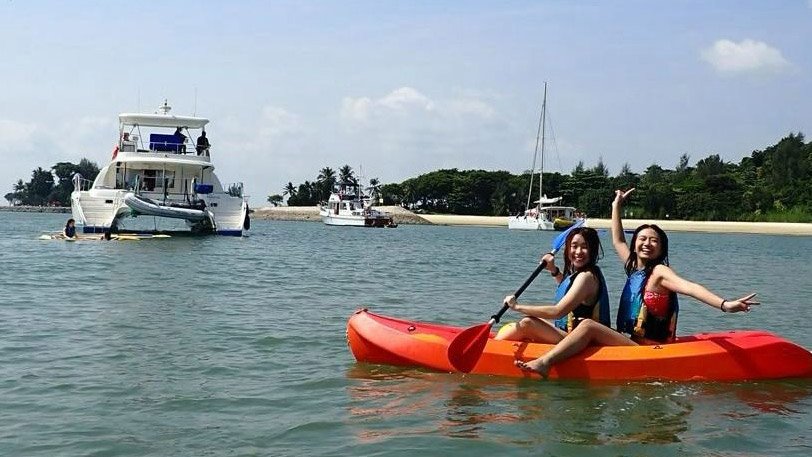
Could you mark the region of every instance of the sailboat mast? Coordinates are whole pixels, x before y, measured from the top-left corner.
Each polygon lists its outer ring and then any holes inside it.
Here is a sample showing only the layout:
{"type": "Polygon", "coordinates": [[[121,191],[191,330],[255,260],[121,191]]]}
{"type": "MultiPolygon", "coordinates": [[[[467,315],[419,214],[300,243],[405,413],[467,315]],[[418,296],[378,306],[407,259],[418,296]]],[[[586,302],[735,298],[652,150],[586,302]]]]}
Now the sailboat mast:
{"type": "Polygon", "coordinates": [[[539,176],[539,207],[541,207],[543,198],[542,189],[544,162],[545,135],[546,125],[546,105],[547,87],[547,83],[545,80],[544,87],[544,92],[542,108],[541,120],[540,124],[541,136],[541,162],[539,176]]]}
{"type": "MultiPolygon", "coordinates": [[[[536,143],[535,144],[534,153],[530,175],[530,184],[528,190],[528,194],[526,206],[526,210],[530,209],[530,204],[532,197],[535,171],[536,161],[538,157],[538,153],[542,124],[544,113],[544,102],[540,114],[539,121],[538,125],[536,143]]],[[[545,101],[546,99],[546,81],[545,83],[545,101]]]]}

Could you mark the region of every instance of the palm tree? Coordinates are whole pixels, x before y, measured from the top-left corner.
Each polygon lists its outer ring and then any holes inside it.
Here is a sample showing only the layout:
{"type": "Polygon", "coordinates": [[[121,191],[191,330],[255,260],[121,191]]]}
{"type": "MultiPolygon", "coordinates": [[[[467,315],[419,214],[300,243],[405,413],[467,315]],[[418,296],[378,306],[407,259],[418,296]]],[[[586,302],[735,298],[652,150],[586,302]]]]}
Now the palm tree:
{"type": "Polygon", "coordinates": [[[291,183],[293,182],[288,182],[288,184],[284,186],[282,195],[286,195],[290,197],[294,197],[296,194],[296,187],[291,183]]]}
{"type": "Polygon", "coordinates": [[[318,194],[319,199],[325,199],[325,195],[329,196],[329,195],[333,190],[335,186],[336,182],[336,175],[335,170],[329,167],[325,167],[321,169],[319,174],[317,178],[318,186],[318,194]]]}
{"type": "Polygon", "coordinates": [[[370,191],[372,200],[376,202],[379,200],[381,184],[379,178],[371,178],[369,181],[369,186],[366,190],[370,191]]]}
{"type": "Polygon", "coordinates": [[[335,182],[336,176],[335,171],[329,167],[325,167],[320,170],[317,180],[320,182],[335,182]]]}
{"type": "Polygon", "coordinates": [[[343,165],[339,170],[339,180],[344,183],[358,184],[354,174],[353,169],[348,165],[343,165]]]}

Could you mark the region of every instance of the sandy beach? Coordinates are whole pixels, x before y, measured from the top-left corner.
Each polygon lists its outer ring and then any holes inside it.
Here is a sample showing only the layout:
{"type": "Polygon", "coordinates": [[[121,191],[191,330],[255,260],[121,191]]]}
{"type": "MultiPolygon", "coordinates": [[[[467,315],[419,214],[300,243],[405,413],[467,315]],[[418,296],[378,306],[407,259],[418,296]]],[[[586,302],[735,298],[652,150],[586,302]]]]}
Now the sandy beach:
{"type": "MultiPolygon", "coordinates": [[[[812,224],[808,223],[731,222],[702,221],[653,220],[645,219],[624,219],[624,227],[633,228],[645,223],[656,224],[668,231],[689,232],[726,233],[774,234],[787,235],[812,236],[812,224]]],[[[506,227],[508,217],[502,216],[440,215],[436,214],[416,214],[398,206],[384,206],[375,208],[391,213],[397,224],[425,224],[457,226],[506,227]]],[[[317,207],[265,207],[256,209],[253,215],[256,219],[306,221],[320,221],[317,207]]],[[[609,229],[611,220],[607,219],[589,219],[586,225],[598,229],[609,229]]]]}

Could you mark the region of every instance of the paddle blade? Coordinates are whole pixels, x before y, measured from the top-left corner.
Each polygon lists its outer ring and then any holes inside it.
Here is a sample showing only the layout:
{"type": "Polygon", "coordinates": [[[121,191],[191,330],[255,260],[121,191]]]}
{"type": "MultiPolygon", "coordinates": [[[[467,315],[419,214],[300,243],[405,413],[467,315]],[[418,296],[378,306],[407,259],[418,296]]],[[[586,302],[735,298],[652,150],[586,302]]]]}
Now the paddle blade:
{"type": "Polygon", "coordinates": [[[489,337],[492,322],[487,323],[471,327],[458,334],[450,344],[447,351],[448,358],[452,366],[461,372],[468,373],[473,369],[481,356],[489,337]]]}

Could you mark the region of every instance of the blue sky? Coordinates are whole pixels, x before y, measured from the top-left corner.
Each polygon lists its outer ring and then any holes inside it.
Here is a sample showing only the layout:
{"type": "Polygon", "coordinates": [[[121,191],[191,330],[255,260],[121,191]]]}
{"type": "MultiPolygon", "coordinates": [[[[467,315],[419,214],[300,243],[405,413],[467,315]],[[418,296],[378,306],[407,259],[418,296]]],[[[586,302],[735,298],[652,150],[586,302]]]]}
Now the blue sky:
{"type": "Polygon", "coordinates": [[[243,181],[255,207],[288,183],[314,179],[321,167],[347,164],[385,182],[395,182],[440,168],[526,170],[531,163],[544,80],[549,82],[548,106],[554,134],[548,134],[546,170],[568,172],[580,161],[593,166],[601,156],[613,175],[627,162],[637,172],[654,163],[672,169],[684,152],[695,161],[715,152],[730,162],[770,145],[791,132],[812,133],[812,1],[631,1],[589,2],[293,1],[289,2],[83,1],[62,2],[5,0],[0,5],[0,183],[7,193],[18,178],[28,179],[33,168],[86,157],[104,166],[115,141],[118,112],[153,111],[166,97],[176,114],[197,114],[212,119],[208,130],[217,172],[223,182],[243,181]]]}

